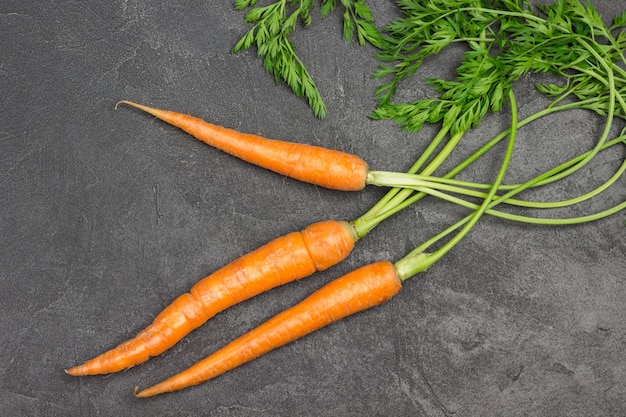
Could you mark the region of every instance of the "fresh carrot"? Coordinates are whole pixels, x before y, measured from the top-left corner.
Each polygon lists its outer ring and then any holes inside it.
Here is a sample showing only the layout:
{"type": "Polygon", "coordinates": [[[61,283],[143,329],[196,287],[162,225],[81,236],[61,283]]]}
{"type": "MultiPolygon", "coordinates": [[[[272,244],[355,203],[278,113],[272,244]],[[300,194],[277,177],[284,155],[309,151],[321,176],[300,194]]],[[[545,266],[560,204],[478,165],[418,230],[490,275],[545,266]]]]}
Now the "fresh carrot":
{"type": "Polygon", "coordinates": [[[212,124],[192,116],[176,112],[154,108],[128,101],[122,100],[117,103],[116,107],[122,103],[135,107],[179,128],[211,146],[251,163],[295,179],[332,189],[347,191],[357,191],[365,188],[368,166],[366,162],[353,154],[311,145],[269,139],[256,135],[244,133],[212,124]]]}
{"type": "Polygon", "coordinates": [[[504,177],[512,155],[517,131],[517,113],[515,100],[512,91],[509,95],[512,109],[512,126],[504,159],[497,176],[482,204],[471,215],[461,231],[444,245],[433,253],[426,253],[422,245],[410,252],[394,264],[387,261],[376,262],[357,269],[324,286],[296,305],[280,313],[196,364],[156,385],[134,393],[138,397],[148,397],[167,392],[175,391],[204,382],[277,348],[315,331],[325,326],[362,310],[376,306],[388,300],[399,292],[404,281],[417,274],[425,271],[463,239],[491,204],[504,177]]]}
{"type": "Polygon", "coordinates": [[[189,292],[182,295],[162,311],[148,327],[143,330],[134,338],[123,343],[109,351],[80,365],[71,368],[66,371],[70,375],[79,376],[112,373],[123,370],[143,362],[164,352],[190,332],[224,309],[275,287],[310,275],[317,271],[324,270],[341,261],[351,252],[358,238],[351,224],[347,222],[331,220],[312,224],[300,232],[293,232],[278,238],[254,251],[243,256],[196,283],[189,292]]]}
{"type": "Polygon", "coordinates": [[[378,305],[388,300],[401,290],[401,282],[392,263],[385,261],[380,261],[361,267],[324,286],[296,305],[280,313],[261,325],[227,345],[213,354],[182,372],[158,384],[136,393],[136,397],[146,397],[178,390],[204,382],[256,358],[270,351],[293,341],[341,319],[358,312],[378,305]]]}

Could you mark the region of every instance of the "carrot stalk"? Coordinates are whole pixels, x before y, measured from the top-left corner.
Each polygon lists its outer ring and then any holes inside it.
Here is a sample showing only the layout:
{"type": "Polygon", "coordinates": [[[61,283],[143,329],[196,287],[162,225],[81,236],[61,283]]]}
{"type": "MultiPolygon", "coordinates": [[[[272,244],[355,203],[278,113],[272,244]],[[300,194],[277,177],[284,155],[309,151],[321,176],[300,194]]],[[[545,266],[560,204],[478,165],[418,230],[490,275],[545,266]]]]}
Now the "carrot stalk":
{"type": "Polygon", "coordinates": [[[136,397],[147,397],[178,390],[204,382],[256,358],[272,350],[282,346],[348,316],[383,303],[398,293],[401,288],[401,282],[392,263],[385,261],[370,264],[355,270],[327,284],[296,305],[280,313],[256,328],[184,371],[158,384],[135,393],[136,397]]]}
{"type": "Polygon", "coordinates": [[[216,314],[235,304],[276,287],[326,269],[346,258],[353,248],[358,238],[351,224],[346,221],[330,221],[314,223],[300,232],[293,232],[278,238],[254,251],[243,256],[196,283],[188,293],[183,294],[161,312],[150,325],[133,338],[105,353],[82,364],[66,370],[69,375],[76,376],[103,374],[117,372],[142,363],[151,357],[159,355],[216,314]]]}
{"type": "Polygon", "coordinates": [[[176,112],[154,108],[128,101],[122,100],[115,105],[123,104],[135,107],[179,128],[209,145],[248,162],[292,178],[327,188],[345,191],[358,191],[365,187],[368,164],[356,155],[316,146],[269,139],[256,135],[244,133],[212,124],[192,116],[176,112]]]}

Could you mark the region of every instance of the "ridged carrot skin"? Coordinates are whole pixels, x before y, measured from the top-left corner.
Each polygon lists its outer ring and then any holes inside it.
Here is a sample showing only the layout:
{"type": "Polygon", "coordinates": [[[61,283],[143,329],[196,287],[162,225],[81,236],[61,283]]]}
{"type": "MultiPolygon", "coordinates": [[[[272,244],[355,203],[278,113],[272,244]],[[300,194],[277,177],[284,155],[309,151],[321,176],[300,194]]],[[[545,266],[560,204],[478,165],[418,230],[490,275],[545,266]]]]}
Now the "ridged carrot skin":
{"type": "Polygon", "coordinates": [[[366,184],[368,165],[364,160],[352,154],[311,145],[287,142],[264,138],[257,135],[243,133],[209,123],[196,117],[176,112],[153,108],[122,99],[116,106],[122,103],[135,107],[179,128],[211,146],[248,162],[298,180],[337,190],[350,191],[362,190],[366,184]]]}
{"type": "Polygon", "coordinates": [[[174,391],[202,383],[256,358],[272,350],[284,345],[348,316],[383,303],[398,293],[401,288],[401,283],[396,274],[393,264],[384,261],[367,265],[351,272],[331,282],[315,292],[298,304],[280,313],[258,327],[247,333],[201,361],[182,372],[160,383],[136,393],[136,397],[148,397],[167,392],[174,391]]]}
{"type": "Polygon", "coordinates": [[[303,278],[336,264],[347,257],[357,241],[357,235],[349,222],[331,220],[312,224],[300,232],[293,232],[278,238],[254,251],[243,256],[196,283],[189,292],[178,297],[156,317],[154,321],[134,338],[99,356],[66,371],[69,375],[80,376],[102,374],[117,372],[139,364],[164,352],[193,330],[221,311],[240,302],[280,285],[303,278]]]}

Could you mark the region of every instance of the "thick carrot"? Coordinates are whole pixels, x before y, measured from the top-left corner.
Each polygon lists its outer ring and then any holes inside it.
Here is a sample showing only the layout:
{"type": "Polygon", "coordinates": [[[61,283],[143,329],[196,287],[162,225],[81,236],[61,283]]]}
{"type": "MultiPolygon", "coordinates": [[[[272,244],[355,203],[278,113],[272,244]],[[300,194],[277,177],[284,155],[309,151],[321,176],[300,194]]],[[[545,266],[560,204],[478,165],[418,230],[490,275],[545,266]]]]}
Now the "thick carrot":
{"type": "Polygon", "coordinates": [[[78,376],[113,373],[141,363],[164,352],[190,332],[224,309],[275,287],[310,275],[317,271],[326,269],[344,259],[352,250],[357,240],[357,235],[349,222],[333,220],[312,224],[300,232],[293,232],[279,238],[239,258],[195,284],[188,293],[183,294],[161,312],[150,325],[139,333],[136,337],[97,357],[65,371],[70,375],[78,376]]]}
{"type": "Polygon", "coordinates": [[[122,103],[138,108],[168,123],[181,129],[209,145],[248,162],[276,172],[286,176],[327,188],[346,191],[357,191],[365,188],[368,169],[367,163],[357,156],[343,152],[315,146],[269,139],[256,135],[244,133],[212,124],[192,116],[175,112],[153,108],[122,99],[116,106],[122,103]]]}
{"type": "Polygon", "coordinates": [[[331,282],[315,292],[298,304],[280,313],[261,325],[227,345],[213,354],[182,372],[160,383],[136,393],[136,397],[146,397],[178,390],[204,382],[271,351],[343,318],[363,310],[383,303],[398,293],[401,288],[401,282],[397,275],[393,264],[383,261],[367,265],[351,272],[331,282]]]}

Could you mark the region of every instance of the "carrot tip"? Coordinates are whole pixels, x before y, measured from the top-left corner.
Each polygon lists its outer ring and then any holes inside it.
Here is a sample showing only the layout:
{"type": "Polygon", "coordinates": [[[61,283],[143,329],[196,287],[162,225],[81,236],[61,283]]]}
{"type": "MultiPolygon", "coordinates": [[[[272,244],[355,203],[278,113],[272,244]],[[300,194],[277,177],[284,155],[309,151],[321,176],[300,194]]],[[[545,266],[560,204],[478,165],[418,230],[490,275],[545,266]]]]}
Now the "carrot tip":
{"type": "Polygon", "coordinates": [[[129,101],[125,100],[122,100],[118,101],[115,105],[114,110],[117,110],[120,104],[125,104],[132,105],[129,101]]]}
{"type": "Polygon", "coordinates": [[[73,376],[77,376],[81,375],[77,372],[77,367],[71,367],[73,368],[66,369],[63,371],[67,374],[73,376]]]}
{"type": "Polygon", "coordinates": [[[144,389],[140,391],[137,385],[134,389],[133,394],[134,398],[144,398],[153,396],[157,394],[159,393],[150,392],[150,389],[144,389]]]}

